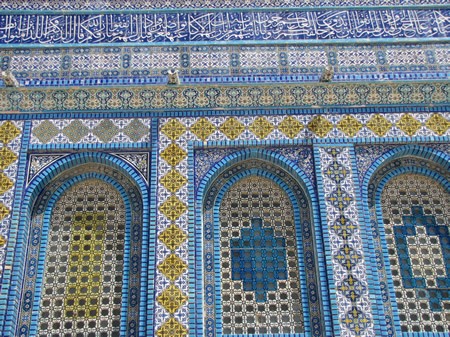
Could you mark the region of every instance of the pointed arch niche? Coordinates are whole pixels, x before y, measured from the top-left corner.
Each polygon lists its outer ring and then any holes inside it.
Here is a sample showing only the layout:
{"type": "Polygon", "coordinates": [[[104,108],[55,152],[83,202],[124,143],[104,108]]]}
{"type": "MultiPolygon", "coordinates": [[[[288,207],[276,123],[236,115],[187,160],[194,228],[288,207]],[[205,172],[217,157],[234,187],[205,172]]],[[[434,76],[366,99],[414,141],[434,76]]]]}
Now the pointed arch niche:
{"type": "Polygon", "coordinates": [[[320,287],[312,201],[305,183],[292,168],[284,167],[271,158],[270,153],[257,150],[248,150],[245,155],[237,155],[212,174],[201,184],[199,190],[203,192],[201,202],[201,243],[203,324],[205,336],[225,335],[229,336],[246,335],[260,335],[321,336],[323,329],[320,287]]]}
{"type": "Polygon", "coordinates": [[[450,164],[448,156],[435,151],[417,146],[407,146],[392,151],[381,160],[368,181],[367,193],[370,218],[374,242],[377,272],[381,290],[380,297],[386,321],[386,331],[389,336],[434,336],[438,333],[449,333],[450,309],[450,299],[449,295],[450,285],[450,189],[449,174],[450,164]]]}
{"type": "Polygon", "coordinates": [[[137,173],[116,157],[97,153],[85,153],[68,156],[53,164],[30,183],[23,206],[28,210],[23,216],[23,241],[28,248],[24,253],[23,273],[20,282],[22,296],[19,301],[20,305],[17,317],[16,336],[71,336],[90,337],[137,336],[139,330],[145,323],[145,299],[142,295],[146,293],[146,258],[140,254],[149,244],[142,239],[145,228],[144,216],[147,212],[145,186],[137,173]]]}

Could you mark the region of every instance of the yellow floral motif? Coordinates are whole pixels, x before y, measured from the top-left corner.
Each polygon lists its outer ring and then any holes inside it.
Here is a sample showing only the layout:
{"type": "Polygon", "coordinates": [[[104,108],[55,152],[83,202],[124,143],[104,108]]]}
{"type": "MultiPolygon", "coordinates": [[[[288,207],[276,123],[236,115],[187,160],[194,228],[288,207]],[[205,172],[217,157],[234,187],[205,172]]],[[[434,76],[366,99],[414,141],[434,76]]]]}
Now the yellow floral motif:
{"type": "Polygon", "coordinates": [[[264,118],[263,117],[259,117],[250,125],[250,130],[258,137],[261,139],[267,138],[266,137],[273,131],[274,127],[274,126],[264,118]]]}
{"type": "Polygon", "coordinates": [[[171,224],[170,226],[159,235],[159,240],[163,242],[169,249],[174,250],[177,248],[186,240],[187,236],[179,227],[174,224],[171,224]]]}
{"type": "Polygon", "coordinates": [[[278,129],[282,131],[285,135],[292,139],[296,137],[299,132],[304,128],[303,124],[298,121],[298,120],[291,116],[289,116],[283,120],[278,126],[278,129]]]}
{"type": "Polygon", "coordinates": [[[1,234],[0,236],[0,247],[1,247],[5,244],[6,244],[7,241],[6,240],[1,234]]]}
{"type": "Polygon", "coordinates": [[[169,313],[174,314],[187,300],[187,296],[182,293],[179,288],[174,285],[170,285],[167,289],[165,289],[161,295],[157,297],[157,300],[169,313]]]}
{"type": "Polygon", "coordinates": [[[2,173],[0,173],[0,195],[4,194],[7,191],[12,187],[14,186],[13,182],[6,176],[2,173]]]}
{"type": "Polygon", "coordinates": [[[226,136],[232,140],[236,139],[245,129],[245,126],[243,125],[237,120],[233,117],[228,118],[220,127],[220,131],[222,131],[226,136]]]}
{"type": "Polygon", "coordinates": [[[444,135],[447,131],[450,126],[450,122],[439,114],[435,114],[426,122],[426,126],[427,126],[435,133],[440,136],[444,135]]]}
{"type": "Polygon", "coordinates": [[[161,184],[169,191],[173,193],[177,192],[179,189],[187,183],[187,179],[176,170],[174,169],[173,169],[165,175],[161,180],[161,184]]]}
{"type": "Polygon", "coordinates": [[[159,209],[166,217],[173,221],[174,221],[180,217],[186,210],[187,209],[186,205],[181,202],[176,196],[173,195],[161,205],[159,209]]]}
{"type": "Polygon", "coordinates": [[[308,123],[308,128],[317,135],[322,138],[323,137],[327,135],[329,131],[333,128],[333,124],[331,124],[328,120],[323,117],[319,115],[313,119],[313,120],[308,123]]]}
{"type": "Polygon", "coordinates": [[[349,115],[346,115],[337,125],[338,128],[344,132],[347,136],[352,137],[362,128],[363,124],[353,117],[349,115]]]}
{"type": "Polygon", "coordinates": [[[12,141],[15,138],[21,133],[19,129],[12,123],[12,122],[8,121],[1,126],[0,127],[0,140],[5,145],[12,141]]]}
{"type": "Polygon", "coordinates": [[[4,219],[8,214],[9,216],[10,211],[4,204],[0,203],[0,221],[4,219]]]}
{"type": "Polygon", "coordinates": [[[172,282],[179,278],[180,275],[184,272],[187,267],[187,266],[177,255],[173,254],[171,254],[159,265],[158,266],[158,270],[166,276],[172,282]]]}
{"type": "Polygon", "coordinates": [[[171,166],[175,166],[182,160],[186,157],[187,153],[181,148],[176,144],[172,143],[161,153],[161,157],[167,161],[171,166]]]}
{"type": "Polygon", "coordinates": [[[206,119],[204,118],[200,118],[195,124],[191,126],[190,130],[198,137],[203,141],[209,137],[216,129],[214,125],[206,119]]]}
{"type": "Polygon", "coordinates": [[[406,113],[402,117],[398,122],[397,125],[400,129],[410,136],[413,136],[421,126],[422,124],[420,123],[410,115],[406,113]]]}
{"type": "Polygon", "coordinates": [[[168,321],[167,321],[158,329],[157,334],[158,337],[183,337],[187,335],[188,331],[184,328],[182,324],[179,323],[174,317],[170,317],[168,321]]]}
{"type": "Polygon", "coordinates": [[[14,162],[16,159],[17,161],[17,157],[9,148],[5,147],[1,147],[3,148],[0,148],[0,170],[4,169],[14,162]]]}
{"type": "Polygon", "coordinates": [[[377,135],[381,137],[385,135],[388,130],[392,127],[392,123],[391,123],[385,119],[385,118],[378,114],[375,115],[375,116],[370,119],[366,126],[377,135]]]}
{"type": "Polygon", "coordinates": [[[186,131],[186,127],[176,119],[172,119],[162,127],[161,130],[164,134],[172,140],[176,140],[177,139],[186,131]]]}

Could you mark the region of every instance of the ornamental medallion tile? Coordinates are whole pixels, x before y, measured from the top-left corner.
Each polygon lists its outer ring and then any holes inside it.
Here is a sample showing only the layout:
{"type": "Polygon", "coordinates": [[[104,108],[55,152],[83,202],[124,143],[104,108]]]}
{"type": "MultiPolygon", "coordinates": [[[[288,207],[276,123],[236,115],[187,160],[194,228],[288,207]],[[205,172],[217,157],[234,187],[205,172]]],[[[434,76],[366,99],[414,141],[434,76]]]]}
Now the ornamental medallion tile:
{"type": "Polygon", "coordinates": [[[17,158],[17,157],[8,147],[4,146],[5,147],[0,148],[0,170],[4,169],[14,162],[17,158]]]}
{"type": "Polygon", "coordinates": [[[186,127],[176,119],[172,119],[162,127],[161,130],[169,139],[174,140],[178,139],[186,130],[186,127]]]}
{"type": "Polygon", "coordinates": [[[172,143],[161,153],[161,157],[168,162],[171,166],[175,166],[182,160],[186,157],[187,153],[181,148],[176,144],[172,143]]]}
{"type": "Polygon", "coordinates": [[[14,186],[14,183],[6,176],[2,173],[0,171],[0,195],[2,195],[7,191],[14,186]]]}
{"type": "Polygon", "coordinates": [[[1,126],[0,127],[0,141],[4,144],[6,145],[19,135],[20,135],[21,132],[12,122],[8,121],[1,126]]]}
{"type": "Polygon", "coordinates": [[[338,128],[344,132],[347,136],[352,137],[363,127],[362,123],[350,115],[346,115],[337,125],[338,128]]]}
{"type": "Polygon", "coordinates": [[[333,124],[323,117],[319,115],[312,120],[312,121],[308,123],[308,129],[309,129],[320,137],[322,138],[327,135],[330,130],[334,127],[333,124]]]}
{"type": "Polygon", "coordinates": [[[10,211],[4,204],[0,202],[0,221],[4,219],[10,212],[10,211]]]}
{"type": "Polygon", "coordinates": [[[7,242],[5,238],[1,235],[0,236],[0,248],[7,242]]]}
{"type": "Polygon", "coordinates": [[[101,141],[105,143],[109,142],[112,138],[118,134],[119,130],[119,129],[111,120],[105,119],[107,120],[102,120],[93,130],[94,135],[96,135],[101,141]]]}
{"type": "Polygon", "coordinates": [[[164,202],[159,208],[160,211],[168,218],[173,221],[177,220],[186,210],[187,209],[186,205],[179,200],[176,196],[172,195],[169,199],[164,202]]]}
{"type": "Polygon", "coordinates": [[[447,131],[450,125],[450,122],[439,114],[435,113],[426,123],[426,126],[431,129],[434,133],[440,136],[444,135],[447,131]]]}
{"type": "Polygon", "coordinates": [[[175,224],[171,224],[168,228],[161,233],[158,238],[161,241],[172,251],[176,249],[187,239],[187,235],[177,226],[175,224]]]}
{"type": "Polygon", "coordinates": [[[216,127],[210,122],[206,119],[204,118],[200,118],[195,124],[190,127],[190,130],[198,137],[203,141],[209,137],[216,129],[216,127]]]}
{"type": "Polygon", "coordinates": [[[413,136],[422,125],[421,123],[420,123],[410,115],[406,113],[405,113],[397,123],[396,125],[403,131],[410,136],[413,136]]]}
{"type": "Polygon", "coordinates": [[[182,175],[175,169],[173,169],[165,175],[161,180],[161,184],[169,191],[173,193],[177,192],[179,189],[187,183],[187,179],[182,175]]]}
{"type": "Polygon", "coordinates": [[[258,137],[261,139],[267,138],[266,137],[273,131],[274,127],[274,126],[264,118],[262,117],[258,117],[249,127],[252,132],[258,137]]]}
{"type": "Polygon", "coordinates": [[[187,266],[177,255],[173,254],[171,254],[159,265],[158,266],[158,270],[172,282],[179,278],[180,275],[186,270],[187,266]]]}
{"type": "Polygon", "coordinates": [[[228,118],[220,127],[220,131],[222,131],[229,139],[233,140],[237,138],[245,129],[245,128],[246,127],[233,117],[228,118]]]}
{"type": "Polygon", "coordinates": [[[187,296],[182,293],[179,288],[174,285],[170,285],[167,289],[165,289],[161,295],[157,297],[157,301],[171,314],[174,314],[187,300],[187,296]]]}
{"type": "Polygon", "coordinates": [[[366,125],[370,130],[380,137],[385,135],[388,130],[392,127],[392,123],[391,123],[385,119],[385,118],[378,114],[376,114],[376,115],[372,117],[366,125]]]}
{"type": "Polygon", "coordinates": [[[76,143],[80,141],[80,140],[88,134],[89,130],[84,124],[77,120],[73,121],[63,129],[63,132],[66,137],[71,141],[69,142],[76,143]]]}
{"type": "Polygon", "coordinates": [[[158,337],[182,337],[187,336],[188,332],[181,323],[178,322],[174,317],[170,317],[168,321],[167,321],[158,329],[157,334],[158,337]]]}
{"type": "Polygon", "coordinates": [[[143,138],[149,131],[149,130],[142,122],[137,119],[135,119],[129,123],[123,130],[124,134],[128,136],[132,141],[137,142],[143,138]]]}
{"type": "Polygon", "coordinates": [[[301,123],[295,118],[291,116],[289,116],[283,120],[278,126],[278,129],[284,133],[287,136],[292,139],[296,137],[299,132],[304,128],[304,125],[301,123]]]}
{"type": "Polygon", "coordinates": [[[33,130],[33,134],[41,143],[45,144],[47,143],[54,137],[59,133],[59,130],[54,124],[47,120],[45,120],[38,126],[33,130]]]}

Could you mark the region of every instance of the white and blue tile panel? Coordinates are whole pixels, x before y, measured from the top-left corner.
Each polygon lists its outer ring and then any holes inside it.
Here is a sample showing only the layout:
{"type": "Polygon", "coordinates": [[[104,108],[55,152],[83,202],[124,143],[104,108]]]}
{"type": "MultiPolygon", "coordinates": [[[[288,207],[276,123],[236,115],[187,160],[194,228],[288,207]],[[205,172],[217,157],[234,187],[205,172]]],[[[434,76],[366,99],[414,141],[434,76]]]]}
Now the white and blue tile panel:
{"type": "Polygon", "coordinates": [[[390,44],[339,46],[302,46],[293,44],[282,46],[238,46],[138,47],[66,48],[44,49],[0,49],[0,66],[3,71],[12,71],[21,84],[26,87],[47,86],[71,86],[79,84],[95,86],[102,85],[162,84],[167,82],[167,71],[171,69],[179,69],[181,83],[274,83],[317,82],[324,67],[330,65],[334,66],[334,81],[401,80],[447,79],[450,65],[450,49],[446,44],[390,44]]]}

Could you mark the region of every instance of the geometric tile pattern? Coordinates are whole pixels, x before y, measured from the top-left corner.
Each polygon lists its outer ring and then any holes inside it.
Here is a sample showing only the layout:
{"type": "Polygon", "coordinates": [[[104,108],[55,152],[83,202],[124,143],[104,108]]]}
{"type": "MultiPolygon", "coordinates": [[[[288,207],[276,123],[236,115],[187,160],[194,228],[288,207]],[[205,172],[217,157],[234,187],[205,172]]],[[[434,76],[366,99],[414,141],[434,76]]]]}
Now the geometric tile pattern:
{"type": "Polygon", "coordinates": [[[23,122],[19,121],[0,121],[0,279],[2,274],[7,242],[9,237],[10,221],[10,215],[13,208],[13,198],[15,191],[15,187],[19,153],[21,146],[21,137],[23,122]]]}
{"type": "Polygon", "coordinates": [[[356,198],[353,182],[352,165],[350,159],[350,151],[348,147],[318,147],[323,182],[324,198],[326,207],[329,241],[331,251],[333,275],[333,282],[337,291],[335,300],[338,308],[339,322],[342,332],[342,336],[374,336],[372,312],[369,297],[367,276],[365,268],[365,258],[363,254],[356,198]]]}
{"type": "Polygon", "coordinates": [[[449,193],[438,183],[429,177],[410,173],[395,177],[388,181],[383,189],[380,202],[383,218],[378,222],[383,224],[386,237],[388,255],[395,293],[399,317],[399,324],[402,332],[420,332],[449,333],[450,313],[449,309],[450,303],[449,291],[450,285],[450,259],[448,247],[450,227],[449,223],[450,219],[449,207],[450,199],[449,193]]]}
{"type": "Polygon", "coordinates": [[[146,142],[150,139],[149,128],[149,120],[143,119],[80,119],[76,120],[53,120],[33,121],[31,144],[54,144],[71,143],[75,144],[80,143],[127,143],[146,142]]]}
{"type": "Polygon", "coordinates": [[[322,83],[280,84],[273,86],[269,85],[265,86],[231,84],[226,86],[216,85],[212,86],[202,85],[181,85],[177,87],[153,86],[134,86],[126,89],[126,94],[111,88],[86,87],[82,90],[45,88],[35,90],[31,92],[20,89],[13,89],[8,94],[8,99],[1,102],[3,111],[17,111],[20,107],[21,111],[28,112],[48,111],[47,107],[58,106],[57,111],[92,111],[97,109],[105,111],[115,111],[119,108],[126,111],[147,110],[153,109],[177,112],[181,109],[254,108],[267,107],[291,109],[297,107],[303,107],[310,108],[316,106],[326,107],[339,105],[352,107],[356,105],[373,106],[399,104],[413,106],[419,104],[447,105],[450,98],[450,89],[442,82],[435,82],[431,81],[404,83],[375,81],[367,83],[322,83]]]}
{"type": "Polygon", "coordinates": [[[178,322],[175,318],[171,317],[168,321],[165,322],[157,332],[157,336],[160,337],[182,337],[187,336],[188,332],[184,326],[178,322]]]}
{"type": "MultiPolygon", "coordinates": [[[[159,119],[159,152],[158,171],[159,191],[165,191],[158,200],[158,219],[157,226],[163,234],[157,242],[157,250],[171,249],[186,265],[189,263],[184,254],[188,251],[188,240],[172,241],[165,231],[168,227],[173,232],[173,225],[179,228],[180,232],[186,233],[188,226],[186,213],[189,200],[186,191],[188,179],[188,161],[187,150],[189,141],[212,141],[251,140],[258,141],[262,139],[267,140],[314,139],[338,137],[343,138],[362,137],[379,138],[377,132],[385,136],[410,136],[396,125],[404,114],[400,113],[380,114],[375,115],[361,114],[317,115],[313,114],[291,115],[287,116],[279,115],[195,117],[163,118],[159,119]],[[212,132],[207,132],[198,126],[206,125],[212,132]]],[[[362,304],[367,298],[367,292],[357,293],[356,306],[362,313],[354,311],[354,316],[340,317],[347,332],[364,328],[360,335],[370,336],[372,322],[370,309],[362,304]],[[365,314],[370,322],[366,322],[365,314]]],[[[434,116],[440,116],[444,120],[448,119],[448,113],[411,113],[409,115],[422,125],[412,136],[428,136],[433,137],[437,135],[425,124],[434,116]]],[[[343,249],[336,249],[335,255],[343,256],[345,261],[339,268],[360,268],[364,258],[354,254],[345,247],[339,247],[343,249]]],[[[340,279],[338,287],[349,288],[338,293],[340,298],[356,296],[351,291],[368,287],[363,278],[353,285],[353,279],[340,279]]],[[[357,233],[359,228],[352,228],[356,222],[352,219],[351,223],[340,224],[340,232],[345,227],[348,232],[357,233]]],[[[336,195],[329,196],[338,204],[339,201],[348,202],[345,195],[336,195]]],[[[190,322],[189,321],[177,316],[183,326],[187,328],[190,322]]],[[[159,321],[157,317],[156,328],[161,327],[167,319],[159,321]]],[[[187,313],[185,306],[181,306],[176,313],[187,313]]],[[[167,287],[163,286],[157,290],[161,294],[167,287]]],[[[350,175],[348,172],[344,179],[349,179],[350,175]]],[[[355,234],[347,238],[357,238],[355,234]]],[[[187,295],[181,286],[180,290],[187,295]]],[[[158,273],[163,271],[158,267],[158,273]]],[[[446,130],[445,135],[450,131],[446,130]]]]}
{"type": "Polygon", "coordinates": [[[157,298],[158,301],[169,313],[173,314],[187,301],[187,297],[175,286],[171,285],[157,298]]]}
{"type": "MultiPolygon", "coordinates": [[[[407,73],[410,79],[433,79],[440,71],[435,68],[448,66],[450,62],[448,46],[440,44],[422,45],[419,53],[415,45],[398,47],[394,51],[391,45],[352,45],[343,50],[336,46],[324,46],[319,50],[314,46],[302,46],[290,43],[287,47],[274,46],[271,52],[267,52],[264,46],[254,46],[250,53],[245,46],[233,49],[229,46],[204,46],[199,53],[196,46],[185,47],[185,50],[160,47],[135,47],[131,53],[128,48],[116,47],[115,55],[110,55],[108,47],[87,51],[80,56],[75,48],[66,48],[64,57],[48,55],[42,50],[34,49],[33,56],[11,55],[11,50],[0,51],[0,59],[5,55],[2,69],[29,75],[21,80],[21,84],[27,86],[38,85],[37,80],[53,84],[48,77],[49,70],[56,78],[60,88],[69,86],[84,79],[84,86],[94,85],[86,79],[95,79],[95,84],[112,84],[110,78],[98,77],[99,71],[114,72],[116,84],[119,78],[127,79],[125,83],[138,84],[139,75],[150,75],[155,81],[163,82],[166,69],[178,69],[182,63],[183,71],[182,82],[192,82],[194,78],[200,83],[212,78],[224,82],[229,78],[233,78],[233,82],[243,82],[250,71],[253,76],[249,79],[254,81],[278,78],[283,82],[298,83],[300,78],[310,76],[318,77],[317,69],[323,68],[333,61],[337,78],[341,81],[393,80],[398,81],[403,79],[393,76],[391,66],[395,67],[395,73],[407,73]],[[414,71],[421,67],[427,67],[427,73],[414,71]],[[126,69],[120,59],[128,59],[126,69]],[[355,76],[355,73],[364,73],[364,76],[355,76]]],[[[65,104],[61,95],[56,95],[56,102],[65,104]]],[[[407,84],[405,93],[413,94],[407,84]]]]}
{"type": "MultiPolygon", "coordinates": [[[[121,241],[125,234],[125,212],[124,201],[117,190],[105,182],[95,179],[91,179],[79,183],[66,190],[55,206],[49,230],[50,234],[47,250],[43,282],[43,295],[40,300],[39,336],[51,326],[51,331],[63,335],[69,333],[75,335],[82,332],[91,333],[100,329],[110,337],[119,331],[120,310],[117,310],[122,302],[122,283],[124,246],[121,241]],[[104,326],[106,320],[108,325],[104,326]]],[[[24,304],[25,313],[28,305],[24,304]]]]}
{"type": "MultiPolygon", "coordinates": [[[[221,229],[218,240],[222,243],[217,259],[220,264],[221,284],[221,301],[216,300],[215,305],[220,305],[222,309],[222,331],[225,335],[229,334],[298,333],[304,332],[304,318],[300,291],[304,291],[300,285],[298,260],[292,257],[297,255],[297,244],[292,238],[296,236],[294,214],[291,201],[284,190],[275,182],[266,178],[251,176],[241,179],[229,188],[221,201],[219,223],[221,229]],[[261,218],[256,218],[251,215],[260,213],[261,218]]],[[[209,272],[208,261],[205,257],[205,269],[209,272]]],[[[208,278],[209,273],[203,276],[208,278]]]]}

